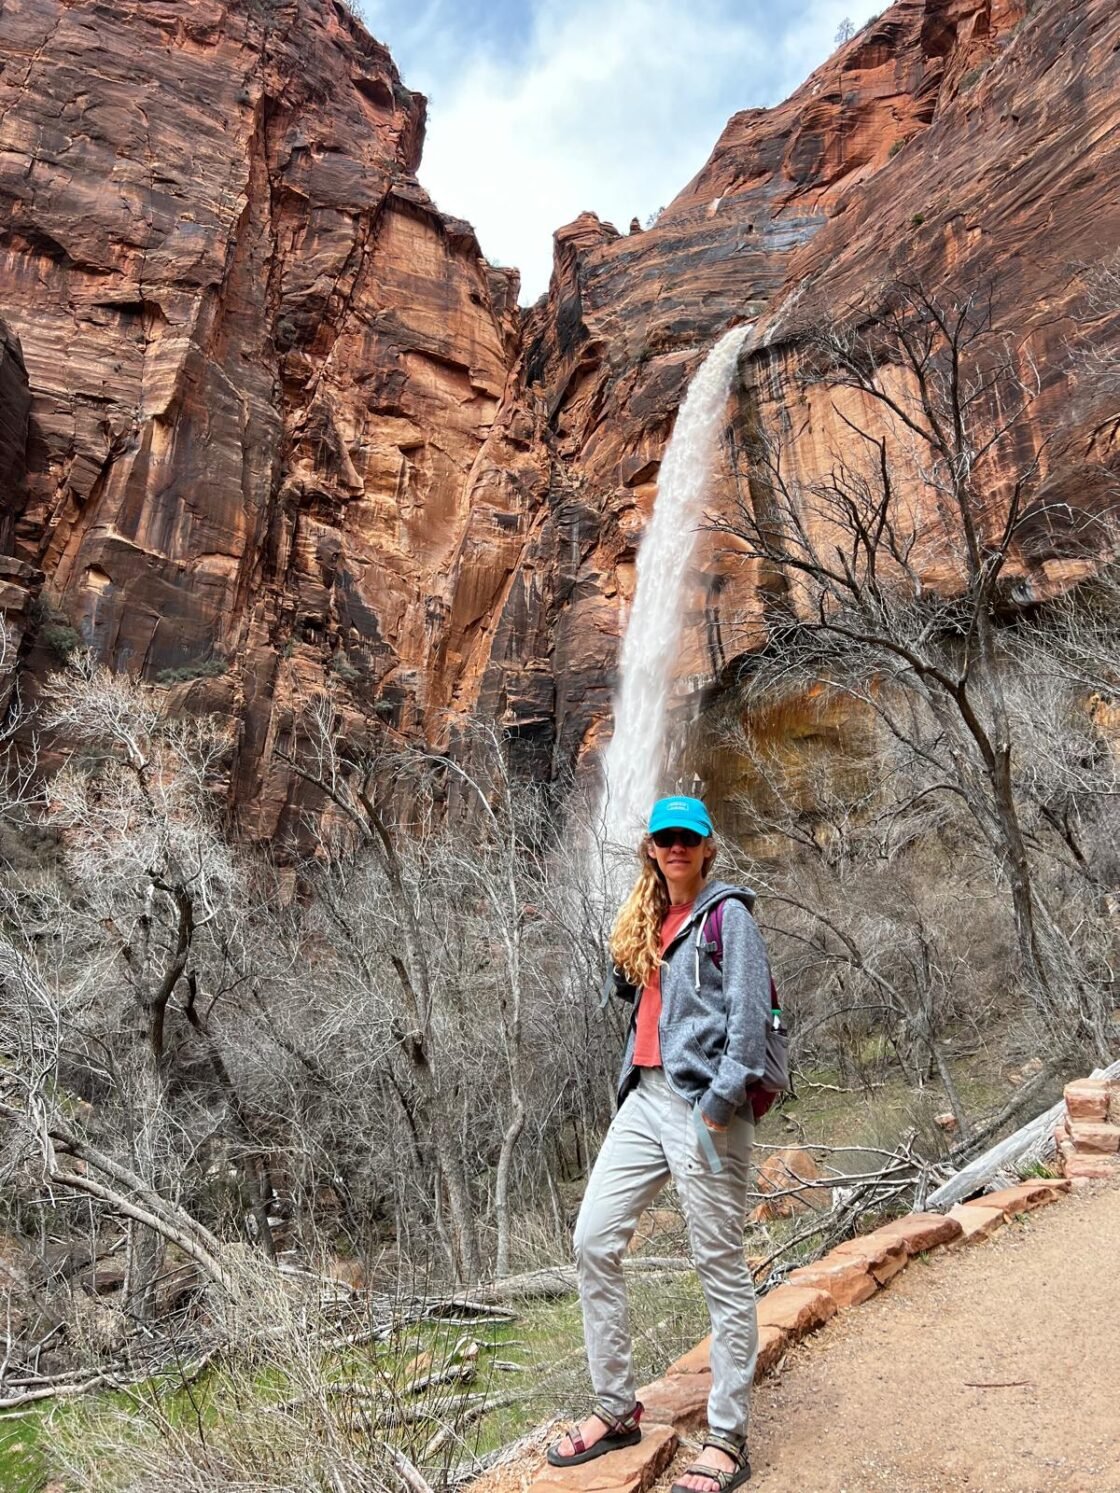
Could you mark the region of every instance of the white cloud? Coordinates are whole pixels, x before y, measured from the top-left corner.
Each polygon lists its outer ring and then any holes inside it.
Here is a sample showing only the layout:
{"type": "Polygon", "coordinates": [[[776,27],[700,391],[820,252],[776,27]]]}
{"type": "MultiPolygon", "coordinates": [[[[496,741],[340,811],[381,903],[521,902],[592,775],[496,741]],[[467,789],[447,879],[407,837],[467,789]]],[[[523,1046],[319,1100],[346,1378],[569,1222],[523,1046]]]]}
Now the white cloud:
{"type": "Polygon", "coordinates": [[[524,301],[546,289],[552,255],[552,232],[588,208],[625,230],[632,216],[645,217],[670,200],[703,164],[731,112],[780,101],[831,51],[836,28],[846,15],[858,25],[874,13],[872,5],[845,0],[793,0],[778,19],[768,0],[533,0],[505,28],[494,22],[482,39],[465,10],[437,0],[420,10],[402,0],[372,0],[366,7],[372,28],[391,48],[407,84],[431,95],[431,114],[420,178],[444,210],[472,220],[488,257],[521,268],[524,301]]]}

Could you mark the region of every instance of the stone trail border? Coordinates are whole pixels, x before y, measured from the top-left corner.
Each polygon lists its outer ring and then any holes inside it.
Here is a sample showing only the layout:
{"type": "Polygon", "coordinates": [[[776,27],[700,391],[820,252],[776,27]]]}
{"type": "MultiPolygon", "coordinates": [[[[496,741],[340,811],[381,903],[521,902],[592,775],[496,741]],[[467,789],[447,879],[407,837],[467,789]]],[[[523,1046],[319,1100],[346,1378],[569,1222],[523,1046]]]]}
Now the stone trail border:
{"type": "MultiPolygon", "coordinates": [[[[921,1210],[891,1221],[868,1233],[845,1241],[814,1262],[792,1271],[786,1281],[763,1294],[758,1304],[759,1348],[756,1382],[779,1371],[789,1349],[826,1325],[833,1317],[867,1301],[884,1289],[917,1256],[983,1242],[1017,1217],[1056,1202],[1072,1190],[1103,1180],[1120,1181],[1120,1077],[1083,1079],[1067,1085],[1061,1115],[1054,1129],[1054,1142],[1063,1172],[1062,1177],[1033,1179],[955,1204],[947,1213],[921,1210]]],[[[708,1337],[638,1391],[646,1410],[640,1444],[572,1469],[555,1469],[541,1463],[539,1454],[492,1468],[471,1485],[471,1493],[507,1493],[516,1488],[532,1493],[643,1493],[654,1486],[676,1456],[681,1436],[702,1428],[711,1381],[708,1337]]]]}

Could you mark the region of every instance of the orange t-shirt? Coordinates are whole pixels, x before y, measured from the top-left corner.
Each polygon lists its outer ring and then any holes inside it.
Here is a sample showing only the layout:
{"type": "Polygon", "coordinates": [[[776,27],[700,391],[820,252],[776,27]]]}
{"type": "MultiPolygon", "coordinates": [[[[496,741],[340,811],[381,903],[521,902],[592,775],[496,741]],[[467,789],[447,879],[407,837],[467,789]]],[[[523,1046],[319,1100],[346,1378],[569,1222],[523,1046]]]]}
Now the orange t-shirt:
{"type": "MultiPolygon", "coordinates": [[[[660,967],[642,990],[637,1015],[633,1061],[636,1066],[661,1067],[661,1058],[658,1027],[661,1012],[660,967]]],[[[662,924],[660,943],[662,954],[687,920],[694,906],[690,903],[670,907],[662,924]]]]}

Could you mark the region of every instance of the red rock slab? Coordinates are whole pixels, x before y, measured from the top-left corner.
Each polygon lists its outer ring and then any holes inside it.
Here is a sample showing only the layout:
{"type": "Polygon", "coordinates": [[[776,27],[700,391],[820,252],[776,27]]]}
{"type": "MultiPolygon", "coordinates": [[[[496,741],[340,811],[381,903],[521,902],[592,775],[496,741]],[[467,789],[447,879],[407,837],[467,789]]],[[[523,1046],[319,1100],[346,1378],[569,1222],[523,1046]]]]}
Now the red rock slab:
{"type": "MultiPolygon", "coordinates": [[[[758,1344],[755,1375],[756,1380],[771,1373],[784,1356],[791,1340],[786,1331],[777,1326],[760,1321],[758,1331],[758,1344]]],[[[679,1375],[710,1380],[709,1353],[711,1340],[710,1335],[688,1353],[674,1363],[666,1372],[667,1376],[675,1377],[679,1375]]],[[[644,1395],[639,1391],[639,1396],[645,1404],[644,1395]]]]}
{"type": "Polygon", "coordinates": [[[957,1243],[973,1242],[990,1237],[1008,1221],[1002,1208],[981,1206],[977,1204],[957,1204],[952,1208],[947,1216],[954,1218],[961,1227],[961,1233],[958,1237],[957,1243]]]}
{"type": "Polygon", "coordinates": [[[952,1242],[961,1232],[959,1224],[948,1215],[929,1211],[911,1213],[887,1223],[874,1231],[868,1238],[882,1237],[902,1240],[905,1244],[910,1258],[952,1242]]]}
{"type": "Polygon", "coordinates": [[[712,1379],[711,1373],[706,1371],[680,1374],[668,1373],[638,1390],[638,1397],[645,1408],[646,1415],[658,1423],[671,1425],[679,1430],[691,1428],[705,1420],[712,1379]]]}
{"type": "Polygon", "coordinates": [[[1063,1159],[1063,1168],[1066,1179],[1071,1181],[1084,1180],[1107,1180],[1120,1181],[1120,1157],[1112,1155],[1072,1155],[1063,1159]]]}
{"type": "Polygon", "coordinates": [[[1120,1124],[1073,1120],[1070,1125],[1071,1139],[1076,1150],[1080,1152],[1089,1152],[1097,1154],[1115,1154],[1120,1148],[1120,1124]]]}
{"type": "Polygon", "coordinates": [[[776,1328],[784,1334],[788,1342],[793,1342],[824,1325],[837,1311],[836,1301],[824,1290],[784,1283],[769,1292],[760,1301],[758,1307],[758,1320],[760,1331],[764,1327],[776,1328]]]}
{"type": "Polygon", "coordinates": [[[1057,1201],[1059,1197],[1069,1190],[1067,1181],[1061,1178],[1031,1180],[1006,1189],[983,1195],[973,1201],[980,1206],[990,1208],[998,1207],[1010,1218],[1057,1201]]]}
{"type": "Polygon", "coordinates": [[[903,1238],[886,1236],[875,1230],[874,1233],[851,1239],[837,1246],[831,1253],[833,1257],[853,1258],[862,1261],[880,1285],[884,1285],[909,1263],[910,1254],[906,1242],[903,1238]]]}
{"type": "Polygon", "coordinates": [[[1064,1092],[1066,1107],[1070,1119],[1080,1121],[1105,1121],[1108,1117],[1111,1087],[1107,1080],[1082,1079],[1066,1085],[1064,1092]]]}
{"type": "MultiPolygon", "coordinates": [[[[755,1374],[756,1379],[766,1376],[777,1366],[789,1345],[790,1337],[782,1328],[760,1320],[758,1332],[758,1350],[755,1374]]],[[[704,1380],[706,1384],[710,1381],[710,1349],[711,1339],[710,1335],[666,1369],[665,1378],[685,1377],[704,1380]]],[[[653,1411],[644,1391],[639,1391],[639,1398],[653,1411]]],[[[658,1412],[657,1419],[668,1419],[658,1412]]]]}
{"type": "Polygon", "coordinates": [[[641,1493],[653,1485],[675,1455],[679,1442],[676,1431],[669,1425],[643,1423],[641,1440],[637,1445],[611,1452],[582,1465],[569,1468],[555,1468],[546,1464],[530,1486],[531,1493],[544,1493],[546,1489],[564,1493],[641,1493]]]}
{"type": "Polygon", "coordinates": [[[668,1376],[691,1375],[710,1372],[710,1357],[711,1335],[709,1335],[670,1365],[666,1371],[668,1376]]]}
{"type": "Polygon", "coordinates": [[[862,1259],[851,1257],[834,1257],[830,1255],[815,1263],[792,1271],[787,1279],[791,1284],[824,1290],[831,1296],[839,1308],[847,1308],[867,1301],[879,1288],[879,1284],[862,1259]]]}
{"type": "Polygon", "coordinates": [[[759,1324],[758,1352],[754,1377],[756,1381],[772,1373],[780,1363],[789,1345],[789,1339],[786,1333],[778,1327],[768,1324],[759,1324]]]}

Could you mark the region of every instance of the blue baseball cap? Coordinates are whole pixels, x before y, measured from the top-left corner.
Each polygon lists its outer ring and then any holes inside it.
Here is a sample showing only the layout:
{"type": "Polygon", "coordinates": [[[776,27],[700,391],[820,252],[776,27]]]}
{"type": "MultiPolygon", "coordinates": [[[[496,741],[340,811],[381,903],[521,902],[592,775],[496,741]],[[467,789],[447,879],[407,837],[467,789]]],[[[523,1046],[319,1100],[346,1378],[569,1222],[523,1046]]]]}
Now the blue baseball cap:
{"type": "Polygon", "coordinates": [[[653,805],[648,824],[648,832],[652,834],[663,829],[675,828],[692,830],[704,837],[710,837],[714,832],[707,809],[702,801],[691,797],[675,796],[660,799],[653,805]]]}

